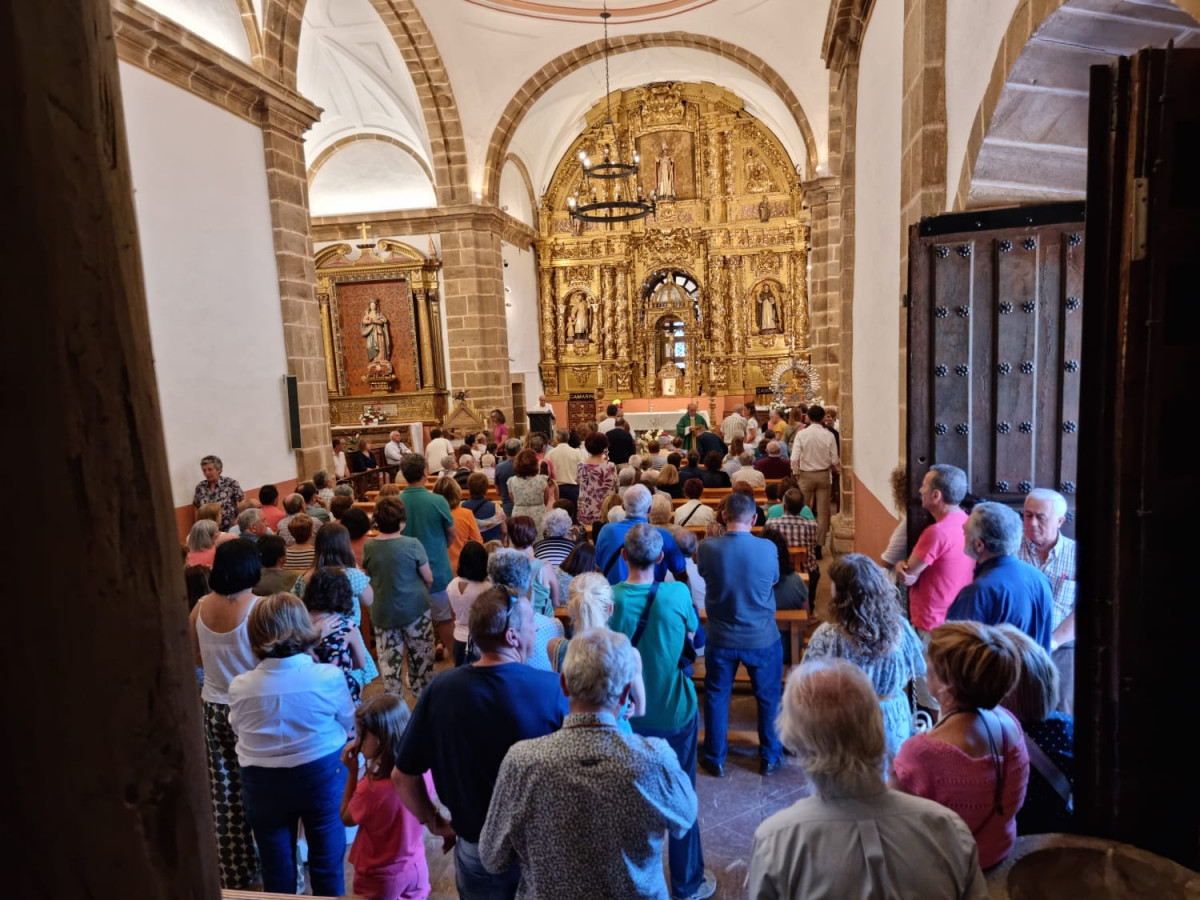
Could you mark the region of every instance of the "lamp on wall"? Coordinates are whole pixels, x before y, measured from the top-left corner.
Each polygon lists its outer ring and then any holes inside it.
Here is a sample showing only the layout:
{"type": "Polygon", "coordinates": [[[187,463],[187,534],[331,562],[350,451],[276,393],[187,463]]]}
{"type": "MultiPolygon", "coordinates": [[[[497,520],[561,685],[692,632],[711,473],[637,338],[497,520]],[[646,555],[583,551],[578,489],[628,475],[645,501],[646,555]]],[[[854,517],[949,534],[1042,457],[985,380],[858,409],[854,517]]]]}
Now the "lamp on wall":
{"type": "Polygon", "coordinates": [[[656,211],[656,194],[652,189],[647,200],[637,179],[639,156],[634,150],[631,164],[624,162],[621,149],[622,143],[612,116],[609,57],[608,20],[611,16],[605,0],[601,16],[604,26],[604,54],[607,116],[603,125],[611,129],[612,145],[605,143],[602,160],[594,163],[582,149],[579,153],[583,176],[582,197],[578,191],[567,199],[568,210],[572,218],[581,222],[615,223],[644,219],[656,211]],[[597,186],[592,184],[592,178],[602,182],[597,186]]]}

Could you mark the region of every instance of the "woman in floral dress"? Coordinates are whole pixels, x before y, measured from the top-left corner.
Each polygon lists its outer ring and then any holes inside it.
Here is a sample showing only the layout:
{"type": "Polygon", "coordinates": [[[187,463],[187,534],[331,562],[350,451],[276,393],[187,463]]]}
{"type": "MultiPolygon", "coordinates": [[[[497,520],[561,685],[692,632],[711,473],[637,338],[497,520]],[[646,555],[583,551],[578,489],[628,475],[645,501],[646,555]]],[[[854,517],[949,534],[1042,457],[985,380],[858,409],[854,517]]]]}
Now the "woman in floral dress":
{"type": "Polygon", "coordinates": [[[598,431],[590,433],[583,444],[588,454],[587,460],[579,465],[577,472],[577,482],[579,490],[577,517],[580,524],[590,526],[599,519],[601,508],[605,499],[616,491],[616,468],[608,458],[608,441],[606,435],[598,431]]]}

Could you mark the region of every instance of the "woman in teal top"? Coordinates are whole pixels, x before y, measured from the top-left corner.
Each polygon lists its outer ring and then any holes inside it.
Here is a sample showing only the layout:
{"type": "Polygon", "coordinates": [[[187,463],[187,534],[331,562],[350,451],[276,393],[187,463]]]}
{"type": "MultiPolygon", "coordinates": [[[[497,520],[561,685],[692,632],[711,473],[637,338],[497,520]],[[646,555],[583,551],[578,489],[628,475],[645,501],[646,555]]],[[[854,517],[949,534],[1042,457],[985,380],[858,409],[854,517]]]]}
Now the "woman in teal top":
{"type": "Polygon", "coordinates": [[[375,517],[380,532],[379,536],[366,542],[363,552],[363,568],[369,576],[374,595],[371,616],[380,670],[387,692],[404,696],[403,659],[407,651],[408,685],[414,696],[418,696],[433,677],[434,639],[429,588],[435,579],[422,541],[400,534],[406,519],[404,504],[397,496],[381,497],[376,504],[375,517]]]}
{"type": "MultiPolygon", "coordinates": [[[[612,589],[605,577],[596,571],[575,576],[570,582],[567,607],[574,635],[596,628],[606,629],[613,610],[613,598],[612,589]]],[[[630,698],[622,708],[618,721],[619,730],[632,734],[631,717],[645,715],[645,688],[642,676],[640,655],[638,655],[638,672],[633,684],[630,698]]],[[[553,638],[547,648],[553,671],[560,672],[566,655],[568,638],[553,638]]]]}

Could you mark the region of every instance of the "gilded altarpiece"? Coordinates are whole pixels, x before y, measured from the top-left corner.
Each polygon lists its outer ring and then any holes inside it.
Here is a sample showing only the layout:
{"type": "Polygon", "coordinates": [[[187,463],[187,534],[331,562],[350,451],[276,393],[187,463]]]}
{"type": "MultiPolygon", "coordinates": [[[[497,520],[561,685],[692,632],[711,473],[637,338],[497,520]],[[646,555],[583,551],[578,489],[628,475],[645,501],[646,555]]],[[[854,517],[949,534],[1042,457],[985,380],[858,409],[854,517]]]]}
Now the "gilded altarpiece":
{"type": "MultiPolygon", "coordinates": [[[[400,242],[385,239],[353,245],[341,242],[324,248],[316,254],[318,293],[333,429],[361,426],[361,416],[368,405],[383,413],[389,423],[423,422],[436,424],[447,412],[438,287],[439,259],[429,259],[415,249],[400,242]]],[[[387,431],[378,426],[372,431],[387,431]]]]}
{"type": "Polygon", "coordinates": [[[752,394],[771,383],[772,372],[786,360],[808,361],[807,261],[809,226],[800,198],[800,179],[780,141],[729,92],[711,84],[662,83],[613,93],[613,114],[625,159],[640,155],[639,174],[644,192],[655,190],[659,197],[656,215],[640,221],[614,225],[583,224],[569,218],[566,199],[583,188],[579,153],[598,159],[616,141],[602,102],[588,112],[587,126],[564,155],[541,202],[538,246],[542,378],[548,394],[561,398],[573,393],[603,391],[601,396],[658,397],[667,384],[679,395],[752,394]]]}

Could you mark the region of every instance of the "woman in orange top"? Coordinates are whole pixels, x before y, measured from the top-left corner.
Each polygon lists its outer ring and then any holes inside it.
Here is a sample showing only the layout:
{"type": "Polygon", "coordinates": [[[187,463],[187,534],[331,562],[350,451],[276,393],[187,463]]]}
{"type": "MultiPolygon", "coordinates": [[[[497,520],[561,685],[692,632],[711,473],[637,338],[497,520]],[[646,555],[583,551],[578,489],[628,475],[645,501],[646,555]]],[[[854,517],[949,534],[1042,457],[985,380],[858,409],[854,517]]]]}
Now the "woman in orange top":
{"type": "Polygon", "coordinates": [[[460,552],[467,542],[473,540],[483,544],[483,539],[473,512],[461,506],[461,488],[453,478],[443,475],[435,484],[433,490],[447,501],[455,524],[455,541],[447,547],[452,571],[457,571],[460,552]]]}

